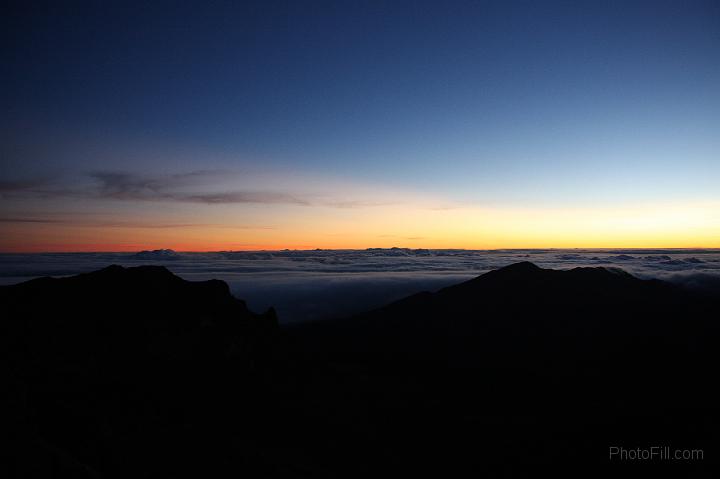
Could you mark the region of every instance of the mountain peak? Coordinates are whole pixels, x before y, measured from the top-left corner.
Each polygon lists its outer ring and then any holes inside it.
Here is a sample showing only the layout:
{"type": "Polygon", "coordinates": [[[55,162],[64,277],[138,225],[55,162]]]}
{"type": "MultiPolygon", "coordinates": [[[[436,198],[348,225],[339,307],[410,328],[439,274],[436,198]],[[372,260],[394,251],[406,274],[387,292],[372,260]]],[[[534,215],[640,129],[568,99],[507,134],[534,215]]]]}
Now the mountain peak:
{"type": "Polygon", "coordinates": [[[148,278],[159,278],[176,277],[173,273],[164,266],[154,265],[144,265],[127,268],[117,264],[113,264],[100,270],[93,272],[87,274],[92,275],[102,275],[105,277],[109,277],[118,278],[122,275],[132,275],[136,277],[148,278]]]}
{"type": "Polygon", "coordinates": [[[523,262],[514,263],[495,270],[490,271],[470,281],[492,278],[506,280],[513,280],[522,279],[530,277],[536,277],[539,273],[548,271],[529,261],[521,261],[523,262]]]}
{"type": "Polygon", "coordinates": [[[504,267],[498,269],[497,272],[533,272],[542,270],[543,269],[531,262],[527,261],[521,261],[523,262],[514,263],[504,267]]]}

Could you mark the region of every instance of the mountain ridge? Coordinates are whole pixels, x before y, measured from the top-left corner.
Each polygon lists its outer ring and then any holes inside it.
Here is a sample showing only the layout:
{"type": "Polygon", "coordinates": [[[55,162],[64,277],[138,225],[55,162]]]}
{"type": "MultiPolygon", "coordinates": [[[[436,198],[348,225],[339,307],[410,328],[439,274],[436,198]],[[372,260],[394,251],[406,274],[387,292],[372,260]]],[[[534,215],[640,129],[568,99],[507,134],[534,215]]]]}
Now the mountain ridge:
{"type": "MultiPolygon", "coordinates": [[[[0,289],[0,302],[8,313],[0,322],[4,377],[10,399],[2,410],[14,445],[10,453],[16,474],[32,477],[127,477],[141,470],[153,477],[199,477],[237,473],[267,477],[365,477],[379,470],[401,476],[429,473],[442,477],[474,474],[523,476],[548,467],[561,476],[579,466],[593,466],[588,475],[601,477],[635,472],[607,463],[609,445],[669,444],[713,450],[719,445],[714,432],[720,423],[720,392],[711,379],[719,362],[718,298],[694,295],[674,285],[601,268],[545,269],[523,261],[434,292],[422,292],[356,316],[280,328],[273,310],[257,315],[231,295],[224,281],[187,282],[160,265],[125,268],[116,265],[70,278],[41,278],[0,289]]],[[[651,467],[652,474],[676,476],[677,468],[651,467]]],[[[715,463],[711,460],[682,471],[708,471],[715,463]]]]}

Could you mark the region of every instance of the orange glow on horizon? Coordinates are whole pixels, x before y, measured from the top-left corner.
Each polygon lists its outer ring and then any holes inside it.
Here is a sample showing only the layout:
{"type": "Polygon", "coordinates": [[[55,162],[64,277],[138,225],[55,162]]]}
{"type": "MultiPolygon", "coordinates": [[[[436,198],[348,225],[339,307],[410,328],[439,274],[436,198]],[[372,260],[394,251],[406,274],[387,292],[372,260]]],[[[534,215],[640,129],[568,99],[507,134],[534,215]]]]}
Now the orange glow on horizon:
{"type": "MultiPolygon", "coordinates": [[[[290,210],[280,208],[266,212],[271,227],[239,227],[214,215],[215,225],[183,225],[165,228],[125,224],[121,227],[66,223],[50,224],[27,222],[1,225],[0,252],[132,252],[142,250],[169,248],[178,251],[265,250],[298,249],[364,249],[370,247],[401,247],[441,249],[622,248],[720,248],[720,203],[706,203],[634,205],[612,208],[497,208],[462,207],[441,210],[403,204],[390,206],[352,209],[312,208],[290,210]]],[[[221,213],[233,218],[239,214],[229,211],[221,213]]]]}

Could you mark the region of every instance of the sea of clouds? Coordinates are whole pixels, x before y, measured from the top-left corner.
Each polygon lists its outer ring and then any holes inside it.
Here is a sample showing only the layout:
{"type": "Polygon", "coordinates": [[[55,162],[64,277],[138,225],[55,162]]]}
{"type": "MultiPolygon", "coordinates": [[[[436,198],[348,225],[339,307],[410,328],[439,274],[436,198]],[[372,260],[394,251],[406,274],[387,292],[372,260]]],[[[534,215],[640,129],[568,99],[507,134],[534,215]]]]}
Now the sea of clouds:
{"type": "Polygon", "coordinates": [[[578,250],[440,250],[389,248],[390,249],[238,252],[179,253],[169,250],[161,250],[136,253],[80,253],[0,254],[0,284],[11,284],[42,276],[65,276],[96,270],[112,264],[131,266],[146,264],[162,264],[176,274],[188,280],[222,279],[228,283],[234,295],[246,301],[251,309],[262,311],[274,305],[282,322],[287,323],[343,316],[374,308],[420,291],[433,291],[477,276],[487,271],[521,261],[530,261],[544,268],[565,269],[582,266],[598,266],[622,269],[641,278],[655,278],[702,290],[720,290],[720,249],[578,250]]]}

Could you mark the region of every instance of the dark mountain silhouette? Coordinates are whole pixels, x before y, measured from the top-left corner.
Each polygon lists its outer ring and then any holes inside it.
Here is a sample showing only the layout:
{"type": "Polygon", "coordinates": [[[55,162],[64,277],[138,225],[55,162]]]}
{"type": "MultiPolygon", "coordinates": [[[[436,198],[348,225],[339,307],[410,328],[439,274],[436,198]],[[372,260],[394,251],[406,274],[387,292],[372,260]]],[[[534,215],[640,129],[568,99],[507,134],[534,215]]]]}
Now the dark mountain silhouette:
{"type": "Polygon", "coordinates": [[[417,470],[451,477],[471,471],[492,476],[524,476],[548,465],[553,472],[588,476],[704,474],[717,460],[710,451],[718,450],[718,389],[714,379],[718,363],[718,296],[698,296],[665,282],[640,280],[618,269],[578,268],[566,271],[542,269],[524,261],[434,293],[420,293],[374,311],[351,318],[299,326],[294,332],[309,364],[315,364],[326,384],[338,384],[334,371],[352,371],[359,378],[356,384],[344,377],[345,395],[359,404],[370,403],[368,418],[391,418],[381,437],[393,439],[381,444],[400,471],[411,465],[417,470]],[[610,445],[629,447],[664,445],[680,448],[705,448],[705,461],[692,463],[647,462],[641,466],[608,461],[610,445]]]}
{"type": "Polygon", "coordinates": [[[529,262],[522,262],[488,273],[466,282],[443,289],[436,293],[419,293],[382,308],[353,318],[312,324],[302,327],[314,335],[333,334],[334,353],[367,354],[376,358],[386,353],[394,360],[411,360],[444,359],[456,366],[476,365],[483,355],[508,355],[511,361],[513,354],[552,349],[548,354],[556,355],[553,351],[575,348],[579,353],[606,347],[605,341],[627,341],[631,338],[639,339],[662,338],[676,343],[689,334],[697,340],[695,327],[709,327],[710,320],[702,315],[713,303],[706,297],[696,296],[668,283],[656,280],[640,280],[619,269],[595,268],[577,268],[567,271],[542,269],[529,262]]]}
{"type": "Polygon", "coordinates": [[[3,410],[15,445],[6,464],[25,477],[227,477],[410,477],[424,473],[442,477],[518,477],[548,469],[556,475],[710,477],[718,452],[717,324],[718,295],[694,294],[662,281],[644,281],[616,269],[580,268],[566,271],[546,270],[524,261],[434,293],[421,293],[355,317],[278,328],[273,312],[257,316],[230,295],[223,281],[189,283],[158,267],[123,268],[115,266],[93,273],[64,279],[40,279],[0,289],[5,316],[1,323],[7,403],[3,410]],[[704,449],[704,461],[624,463],[609,460],[609,446],[704,449]]]}
{"type": "Polygon", "coordinates": [[[4,411],[15,448],[12,461],[5,462],[11,469],[10,477],[48,477],[104,477],[171,476],[178,471],[207,470],[207,465],[195,463],[194,457],[206,457],[230,437],[218,423],[223,420],[232,425],[233,417],[252,403],[254,391],[277,333],[277,322],[273,310],[261,316],[250,312],[243,302],[232,297],[224,281],[189,282],[179,278],[163,267],[149,266],[130,268],[111,266],[99,271],[62,279],[42,278],[0,289],[0,302],[5,313],[1,323],[4,384],[9,395],[4,411]]]}

